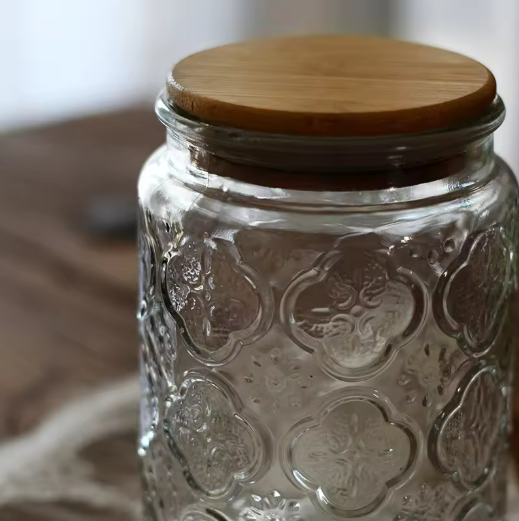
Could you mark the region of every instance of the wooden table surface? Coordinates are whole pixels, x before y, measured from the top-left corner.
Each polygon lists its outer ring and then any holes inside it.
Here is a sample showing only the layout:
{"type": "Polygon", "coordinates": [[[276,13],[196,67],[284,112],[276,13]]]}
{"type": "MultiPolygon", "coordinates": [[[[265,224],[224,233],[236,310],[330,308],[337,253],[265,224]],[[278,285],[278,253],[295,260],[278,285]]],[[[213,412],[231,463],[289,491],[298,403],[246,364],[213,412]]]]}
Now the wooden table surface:
{"type": "MultiPolygon", "coordinates": [[[[113,194],[124,197],[133,205],[138,172],[144,160],[164,139],[164,130],[156,120],[151,107],[89,118],[59,125],[0,136],[0,443],[27,432],[65,401],[94,386],[137,372],[137,345],[135,320],[136,262],[133,242],[100,242],[85,232],[85,212],[95,198],[113,194]]],[[[0,521],[127,521],[121,514],[93,510],[72,504],[25,504],[0,507],[0,521]]],[[[92,458],[102,461],[102,472],[109,476],[114,465],[123,473],[130,488],[138,489],[135,435],[127,435],[93,450],[92,458]]]]}
{"type": "MultiPolygon", "coordinates": [[[[151,107],[95,117],[54,126],[0,136],[0,443],[30,430],[49,412],[65,401],[95,386],[137,371],[136,306],[136,262],[133,241],[111,242],[100,241],[85,232],[85,213],[96,198],[116,194],[134,205],[137,175],[145,159],[164,139],[164,129],[157,121],[151,107]]],[[[81,508],[74,505],[20,505],[0,508],[0,521],[55,521],[59,519],[123,521],[123,516],[81,508]]],[[[137,482],[135,447],[136,435],[120,438],[117,449],[98,448],[102,458],[127,456],[122,458],[130,480],[137,482]]]]}

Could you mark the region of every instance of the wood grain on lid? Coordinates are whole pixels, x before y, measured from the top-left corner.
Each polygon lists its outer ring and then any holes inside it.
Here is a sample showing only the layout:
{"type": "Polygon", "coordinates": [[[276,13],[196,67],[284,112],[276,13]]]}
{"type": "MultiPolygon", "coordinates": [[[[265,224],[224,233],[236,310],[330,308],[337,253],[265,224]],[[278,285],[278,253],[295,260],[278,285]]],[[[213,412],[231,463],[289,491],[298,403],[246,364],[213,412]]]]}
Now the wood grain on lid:
{"type": "Polygon", "coordinates": [[[168,86],[169,95],[179,107],[202,120],[219,125],[265,132],[301,135],[330,136],[367,136],[419,132],[462,125],[481,114],[492,102],[496,94],[495,80],[491,72],[480,63],[462,55],[437,48],[406,42],[359,36],[301,36],[243,42],[216,48],[187,57],[174,67],[168,86]]]}

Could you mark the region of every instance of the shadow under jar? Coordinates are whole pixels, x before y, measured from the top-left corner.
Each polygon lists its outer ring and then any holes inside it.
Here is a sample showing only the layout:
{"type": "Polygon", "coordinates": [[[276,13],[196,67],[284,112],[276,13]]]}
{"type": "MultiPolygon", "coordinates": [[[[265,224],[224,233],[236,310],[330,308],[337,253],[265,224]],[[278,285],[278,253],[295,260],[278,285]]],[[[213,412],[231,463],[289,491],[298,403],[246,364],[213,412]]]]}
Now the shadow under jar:
{"type": "Polygon", "coordinates": [[[361,518],[394,521],[482,520],[503,518],[513,356],[509,301],[514,290],[517,235],[517,184],[511,171],[493,152],[493,133],[505,117],[492,74],[482,65],[460,55],[420,45],[369,38],[339,36],[282,38],[234,44],[188,57],[176,66],[157,104],[157,114],[167,128],[167,143],[148,160],[139,179],[140,325],[142,394],[140,448],[146,521],[290,521],[361,518]]]}

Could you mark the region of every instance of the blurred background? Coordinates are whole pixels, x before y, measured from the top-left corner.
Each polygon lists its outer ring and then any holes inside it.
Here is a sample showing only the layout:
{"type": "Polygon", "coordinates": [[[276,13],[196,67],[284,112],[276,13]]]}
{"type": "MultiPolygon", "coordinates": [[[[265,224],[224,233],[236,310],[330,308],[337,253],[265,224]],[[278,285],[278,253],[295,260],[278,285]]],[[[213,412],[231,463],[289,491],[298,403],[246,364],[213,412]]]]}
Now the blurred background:
{"type": "Polygon", "coordinates": [[[209,47],[255,36],[294,33],[349,32],[385,35],[437,45],[464,53],[481,61],[493,71],[498,81],[499,90],[508,107],[508,119],[498,135],[498,150],[519,171],[519,96],[519,2],[513,0],[293,0],[0,0],[0,130],[22,127],[153,101],[172,64],[185,55],[209,47]]]}

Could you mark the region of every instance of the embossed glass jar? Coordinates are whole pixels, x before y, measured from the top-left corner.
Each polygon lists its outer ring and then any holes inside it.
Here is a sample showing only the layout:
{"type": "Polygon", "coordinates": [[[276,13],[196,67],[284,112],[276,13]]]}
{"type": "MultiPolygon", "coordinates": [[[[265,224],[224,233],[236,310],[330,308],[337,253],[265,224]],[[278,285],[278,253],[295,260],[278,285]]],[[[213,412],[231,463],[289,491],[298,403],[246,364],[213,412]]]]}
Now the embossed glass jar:
{"type": "Polygon", "coordinates": [[[497,97],[477,118],[450,128],[394,135],[353,137],[274,134],[209,124],[184,111],[164,92],[157,101],[157,115],[167,128],[167,143],[148,160],[139,180],[140,322],[142,387],[140,452],[147,521],[196,520],[292,521],[337,518],[360,518],[418,521],[501,519],[504,509],[512,356],[509,303],[514,286],[518,186],[511,171],[493,152],[493,133],[504,117],[503,103],[497,97]]]}

